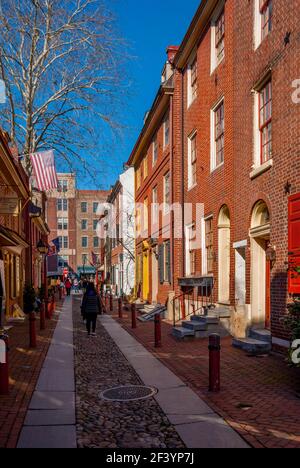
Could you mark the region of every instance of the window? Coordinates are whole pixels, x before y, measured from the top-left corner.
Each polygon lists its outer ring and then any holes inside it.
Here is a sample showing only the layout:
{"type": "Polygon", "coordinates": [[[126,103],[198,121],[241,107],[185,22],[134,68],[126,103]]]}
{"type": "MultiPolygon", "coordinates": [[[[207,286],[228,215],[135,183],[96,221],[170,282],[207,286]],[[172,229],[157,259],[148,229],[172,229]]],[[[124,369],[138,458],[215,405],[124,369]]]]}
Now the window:
{"type": "Polygon", "coordinates": [[[164,131],[164,148],[165,148],[169,145],[170,139],[170,115],[168,111],[164,119],[164,125],[163,123],[164,131]]]}
{"type": "Polygon", "coordinates": [[[148,176],[148,156],[145,156],[144,161],[144,172],[143,170],[144,174],[144,181],[148,176]]]}
{"type": "Polygon", "coordinates": [[[85,220],[81,220],[81,229],[83,230],[87,230],[88,226],[88,220],[84,219],[85,220]]]}
{"type": "Polygon", "coordinates": [[[208,274],[212,274],[214,270],[214,260],[213,239],[213,218],[210,218],[205,221],[205,246],[206,250],[207,268],[207,272],[208,274]]]}
{"type": "Polygon", "coordinates": [[[93,230],[96,231],[97,230],[99,221],[96,219],[94,220],[93,221],[93,230]]]}
{"type": "Polygon", "coordinates": [[[64,211],[64,212],[68,211],[68,200],[66,199],[58,199],[57,202],[57,210],[60,211],[64,211]]]}
{"type": "Polygon", "coordinates": [[[217,65],[224,59],[225,55],[225,14],[224,9],[216,22],[215,31],[215,43],[216,63],[217,65]]]}
{"type": "Polygon", "coordinates": [[[188,276],[192,276],[196,274],[196,251],[193,247],[193,242],[195,241],[196,235],[195,226],[194,224],[192,225],[187,227],[186,230],[186,275],[188,276]]]}
{"type": "Polygon", "coordinates": [[[167,173],[164,178],[164,213],[167,214],[169,213],[170,209],[170,173],[167,173]]]}
{"type": "Polygon", "coordinates": [[[58,218],[58,228],[57,228],[59,231],[64,230],[68,230],[68,219],[64,218],[58,218]]]}
{"type": "Polygon", "coordinates": [[[94,237],[93,240],[93,247],[95,248],[99,248],[99,239],[98,237],[94,237]]]}
{"type": "Polygon", "coordinates": [[[267,36],[272,30],[272,21],[273,5],[273,1],[271,0],[260,0],[260,4],[261,26],[261,40],[264,40],[267,36]]]}
{"type": "Polygon", "coordinates": [[[140,166],[137,170],[136,175],[136,182],[137,188],[138,190],[141,186],[141,168],[140,166]]]}
{"type": "Polygon", "coordinates": [[[188,106],[190,106],[197,97],[198,90],[197,69],[197,57],[195,57],[193,61],[190,63],[188,71],[188,106]]]}
{"type": "Polygon", "coordinates": [[[254,32],[255,32],[254,36],[254,40],[255,50],[259,47],[262,42],[268,35],[272,31],[273,13],[273,0],[254,0],[255,8],[255,16],[254,14],[255,19],[254,32]]]}
{"type": "Polygon", "coordinates": [[[59,239],[59,243],[60,249],[68,249],[69,247],[69,238],[66,236],[60,236],[59,239]]]}
{"type": "Polygon", "coordinates": [[[58,266],[61,268],[68,268],[69,264],[69,257],[67,256],[59,256],[58,261],[58,266]]]}
{"type": "Polygon", "coordinates": [[[189,136],[188,147],[188,188],[190,189],[192,188],[196,185],[197,181],[197,135],[195,132],[190,138],[189,136]]]}
{"type": "Polygon", "coordinates": [[[153,142],[153,166],[155,165],[158,159],[158,142],[157,133],[154,137],[153,142]]]}
{"type": "Polygon", "coordinates": [[[263,164],[271,159],[272,159],[272,83],[268,82],[266,86],[260,91],[259,98],[259,126],[260,132],[261,154],[261,164],[263,164]]]}
{"type": "Polygon", "coordinates": [[[98,209],[99,205],[99,203],[98,202],[94,202],[93,205],[93,213],[96,214],[97,214],[98,209]]]}
{"type": "Polygon", "coordinates": [[[158,190],[157,185],[154,189],[153,187],[152,196],[152,216],[153,226],[157,226],[159,222],[159,215],[158,196],[158,190]]]}
{"type": "Polygon", "coordinates": [[[170,241],[166,241],[163,245],[164,249],[164,282],[167,283],[171,283],[171,258],[170,241]]]}
{"type": "Polygon", "coordinates": [[[147,231],[148,229],[148,219],[149,202],[149,201],[147,197],[144,201],[143,214],[143,231],[147,231]]]}
{"type": "Polygon", "coordinates": [[[87,202],[81,202],[81,212],[83,213],[87,213],[88,209],[88,205],[87,202]]]}
{"type": "Polygon", "coordinates": [[[68,190],[68,181],[66,180],[59,180],[58,183],[58,191],[61,192],[66,193],[68,190]]]}
{"type": "Polygon", "coordinates": [[[82,248],[87,248],[88,246],[88,237],[82,237],[82,248]]]}
{"type": "Polygon", "coordinates": [[[224,163],[224,153],[225,131],[225,123],[224,104],[223,100],[212,112],[212,154],[211,161],[212,171],[224,163]]]}

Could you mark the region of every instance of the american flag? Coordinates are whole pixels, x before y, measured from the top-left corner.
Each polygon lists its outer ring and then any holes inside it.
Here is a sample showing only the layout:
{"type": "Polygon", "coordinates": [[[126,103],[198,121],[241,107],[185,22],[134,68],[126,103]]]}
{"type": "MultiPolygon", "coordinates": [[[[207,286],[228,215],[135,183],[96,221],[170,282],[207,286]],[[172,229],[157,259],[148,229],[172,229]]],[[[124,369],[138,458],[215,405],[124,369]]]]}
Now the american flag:
{"type": "Polygon", "coordinates": [[[30,157],[33,168],[35,178],[36,182],[36,188],[41,191],[45,191],[50,190],[57,189],[58,184],[58,180],[55,165],[55,160],[53,150],[45,152],[31,154],[30,157]]]}

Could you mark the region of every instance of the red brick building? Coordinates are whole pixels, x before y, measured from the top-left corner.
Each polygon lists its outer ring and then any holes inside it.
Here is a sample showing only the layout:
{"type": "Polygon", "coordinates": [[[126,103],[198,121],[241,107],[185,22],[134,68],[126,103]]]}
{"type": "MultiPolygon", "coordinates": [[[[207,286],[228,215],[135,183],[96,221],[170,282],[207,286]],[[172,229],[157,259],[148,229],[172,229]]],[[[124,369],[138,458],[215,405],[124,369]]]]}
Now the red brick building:
{"type": "MultiPolygon", "coordinates": [[[[299,177],[300,153],[299,129],[300,107],[296,86],[300,67],[299,32],[300,1],[294,0],[287,9],[284,0],[254,0],[250,2],[233,0],[203,0],[169,69],[170,76],[160,89],[129,162],[136,168],[136,202],[149,206],[154,201],[153,188],[157,190],[159,202],[177,203],[181,208],[182,224],[171,211],[169,244],[161,232],[156,241],[149,235],[136,241],[137,257],[137,289],[141,290],[143,299],[152,302],[162,302],[167,298],[193,289],[193,298],[188,304],[187,315],[200,308],[203,282],[210,283],[212,290],[212,303],[228,311],[228,319],[223,322],[232,335],[243,338],[252,327],[271,331],[274,345],[286,346],[288,337],[282,322],[290,292],[300,292],[299,281],[291,277],[288,287],[288,268],[289,252],[298,258],[300,248],[299,203],[300,182],[299,177]],[[170,146],[165,148],[164,141],[165,115],[169,115],[170,146]],[[160,276],[156,288],[155,267],[156,260],[159,266],[160,276]],[[196,211],[197,203],[202,214],[200,223],[196,211]],[[158,161],[157,166],[149,163],[149,159],[158,161]],[[165,196],[168,173],[170,178],[167,182],[167,200],[165,196]],[[165,277],[166,265],[170,276],[165,277]]],[[[142,215],[152,225],[151,213],[141,215],[137,211],[137,226],[142,215]]]]}

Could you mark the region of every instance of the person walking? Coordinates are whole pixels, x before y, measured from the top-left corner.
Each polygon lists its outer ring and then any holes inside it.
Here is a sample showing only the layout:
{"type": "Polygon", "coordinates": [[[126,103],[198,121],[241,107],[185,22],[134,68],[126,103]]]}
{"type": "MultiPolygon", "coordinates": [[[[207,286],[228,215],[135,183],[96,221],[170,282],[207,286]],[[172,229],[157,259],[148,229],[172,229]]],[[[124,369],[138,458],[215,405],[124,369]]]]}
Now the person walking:
{"type": "Polygon", "coordinates": [[[89,283],[87,287],[86,293],[84,295],[81,308],[82,308],[82,313],[83,317],[86,321],[86,324],[88,336],[93,335],[91,336],[96,336],[96,332],[97,316],[102,314],[102,306],[100,298],[96,291],[94,283],[89,283]],[[92,333],[90,332],[92,328],[92,333]]]}
{"type": "Polygon", "coordinates": [[[74,284],[74,291],[75,293],[79,293],[79,283],[77,278],[75,278],[74,281],[73,286],[74,284]]]}
{"type": "Polygon", "coordinates": [[[71,294],[72,284],[69,278],[68,277],[65,283],[65,287],[67,292],[67,296],[70,296],[71,294]]]}

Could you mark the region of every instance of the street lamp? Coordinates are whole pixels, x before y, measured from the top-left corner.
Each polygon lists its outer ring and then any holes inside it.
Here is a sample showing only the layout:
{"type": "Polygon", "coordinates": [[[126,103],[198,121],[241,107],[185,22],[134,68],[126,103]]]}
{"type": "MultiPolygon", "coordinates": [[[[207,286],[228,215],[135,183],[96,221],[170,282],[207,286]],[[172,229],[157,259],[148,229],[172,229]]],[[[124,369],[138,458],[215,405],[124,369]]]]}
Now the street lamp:
{"type": "Polygon", "coordinates": [[[48,246],[44,243],[42,239],[38,242],[37,247],[37,249],[40,254],[42,255],[46,255],[48,251],[48,246]]]}

